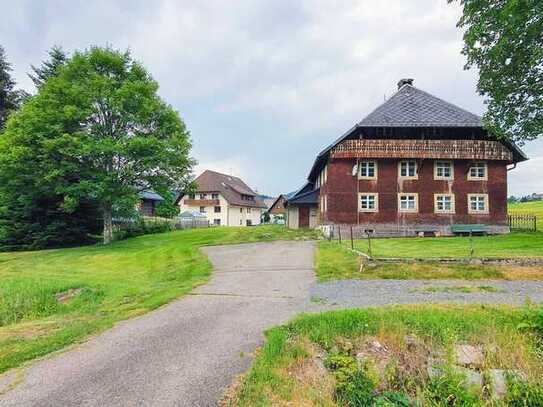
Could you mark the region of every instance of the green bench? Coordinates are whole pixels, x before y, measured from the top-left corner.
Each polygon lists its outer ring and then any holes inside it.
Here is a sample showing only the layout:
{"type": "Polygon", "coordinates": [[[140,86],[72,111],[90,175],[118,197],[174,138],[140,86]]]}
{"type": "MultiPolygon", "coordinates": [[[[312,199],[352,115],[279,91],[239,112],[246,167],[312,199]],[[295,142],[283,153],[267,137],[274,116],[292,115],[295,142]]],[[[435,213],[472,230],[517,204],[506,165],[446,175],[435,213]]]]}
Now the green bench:
{"type": "Polygon", "coordinates": [[[486,225],[482,224],[456,224],[451,226],[451,230],[453,234],[467,235],[472,234],[470,235],[478,234],[487,235],[487,229],[486,225]]]}

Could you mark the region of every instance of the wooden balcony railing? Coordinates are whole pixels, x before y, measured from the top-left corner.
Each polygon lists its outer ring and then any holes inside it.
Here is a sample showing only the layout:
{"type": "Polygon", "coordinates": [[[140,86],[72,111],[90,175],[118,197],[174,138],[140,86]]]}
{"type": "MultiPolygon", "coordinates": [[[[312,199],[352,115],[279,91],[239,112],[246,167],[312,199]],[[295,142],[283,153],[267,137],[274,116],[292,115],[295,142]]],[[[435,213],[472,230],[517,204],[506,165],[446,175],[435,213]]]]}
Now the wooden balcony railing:
{"type": "Polygon", "coordinates": [[[217,199],[185,199],[184,198],[183,203],[188,206],[220,206],[220,201],[217,199]]]}
{"type": "Polygon", "coordinates": [[[333,158],[415,158],[442,159],[499,160],[512,162],[513,158],[512,152],[500,142],[489,140],[398,140],[394,139],[386,140],[360,139],[362,140],[345,140],[332,149],[331,154],[333,158]]]}

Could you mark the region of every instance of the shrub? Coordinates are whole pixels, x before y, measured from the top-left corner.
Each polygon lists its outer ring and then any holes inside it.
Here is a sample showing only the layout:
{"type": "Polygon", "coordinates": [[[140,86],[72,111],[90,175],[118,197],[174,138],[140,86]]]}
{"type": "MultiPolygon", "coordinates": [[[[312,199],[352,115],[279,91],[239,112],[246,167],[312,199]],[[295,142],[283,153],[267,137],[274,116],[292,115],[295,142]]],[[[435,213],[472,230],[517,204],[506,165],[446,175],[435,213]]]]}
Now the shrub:
{"type": "Polygon", "coordinates": [[[141,217],[137,217],[132,220],[122,223],[119,230],[115,232],[115,240],[121,240],[142,235],[162,233],[172,231],[174,227],[171,222],[167,221],[168,220],[160,221],[156,220],[148,221],[141,217]]]}
{"type": "Polygon", "coordinates": [[[359,368],[356,359],[350,356],[339,354],[335,354],[328,357],[325,362],[325,366],[333,372],[336,383],[335,395],[337,400],[343,404],[353,407],[364,407],[368,406],[381,407],[406,407],[410,406],[409,400],[404,394],[396,392],[386,392],[379,394],[376,392],[375,383],[365,369],[359,368]]]}
{"type": "Polygon", "coordinates": [[[478,394],[465,388],[464,384],[465,376],[461,373],[449,369],[445,369],[441,375],[431,378],[427,384],[424,393],[424,398],[434,406],[477,406],[482,405],[478,394]]]}

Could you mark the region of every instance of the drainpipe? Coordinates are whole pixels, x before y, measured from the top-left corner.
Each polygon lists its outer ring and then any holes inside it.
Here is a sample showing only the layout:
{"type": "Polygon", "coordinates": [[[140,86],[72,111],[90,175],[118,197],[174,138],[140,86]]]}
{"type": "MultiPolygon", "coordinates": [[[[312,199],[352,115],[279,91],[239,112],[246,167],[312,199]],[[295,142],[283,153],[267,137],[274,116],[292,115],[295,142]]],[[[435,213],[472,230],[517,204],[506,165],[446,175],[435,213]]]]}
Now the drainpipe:
{"type": "Polygon", "coordinates": [[[510,171],[515,169],[517,165],[517,163],[514,163],[512,167],[506,169],[508,170],[506,171],[510,171]]]}

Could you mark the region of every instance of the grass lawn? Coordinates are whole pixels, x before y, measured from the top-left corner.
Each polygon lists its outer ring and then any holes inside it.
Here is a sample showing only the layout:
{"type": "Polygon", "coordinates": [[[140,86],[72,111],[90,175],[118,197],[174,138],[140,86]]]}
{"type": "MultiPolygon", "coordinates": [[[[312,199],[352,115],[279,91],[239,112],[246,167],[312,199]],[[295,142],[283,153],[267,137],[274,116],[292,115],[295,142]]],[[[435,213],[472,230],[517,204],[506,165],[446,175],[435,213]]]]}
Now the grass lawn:
{"type": "Polygon", "coordinates": [[[520,309],[507,307],[422,305],[337,311],[314,315],[304,315],[285,326],[273,328],[266,333],[266,343],[258,353],[251,370],[226,394],[224,405],[237,406],[293,405],[298,406],[409,406],[413,405],[436,406],[540,406],[543,402],[543,359],[543,309],[520,309]],[[480,355],[466,368],[457,357],[457,348],[462,345],[472,346],[480,355]],[[484,382],[469,381],[468,376],[484,382]],[[505,383],[500,391],[500,377],[505,383]]]}
{"type": "Polygon", "coordinates": [[[114,243],[108,246],[94,246],[33,252],[0,253],[0,372],[20,365],[26,361],[59,349],[112,326],[115,322],[147,312],[191,291],[196,286],[206,282],[211,274],[211,265],[198,248],[203,245],[224,244],[317,237],[317,231],[290,230],[280,226],[263,226],[250,228],[220,228],[198,229],[143,236],[114,243]]]}
{"type": "MultiPolygon", "coordinates": [[[[336,242],[321,241],[318,246],[316,257],[316,270],[318,281],[325,281],[343,279],[462,279],[467,280],[490,279],[519,280],[543,280],[543,271],[540,266],[528,267],[477,265],[458,264],[448,265],[436,263],[412,263],[378,264],[374,266],[366,266],[361,273],[360,268],[361,259],[358,255],[347,249],[345,245],[340,245],[336,242]]],[[[397,241],[402,239],[380,239],[384,243],[390,240],[397,241]]],[[[421,238],[420,241],[425,242],[429,238],[421,238]]]]}
{"type": "Polygon", "coordinates": [[[539,231],[543,231],[543,201],[533,201],[529,202],[509,204],[508,209],[509,214],[522,214],[537,215],[537,226],[539,231]]]}
{"type": "MultiPolygon", "coordinates": [[[[437,238],[409,238],[371,239],[371,257],[416,258],[470,258],[471,245],[469,237],[439,237],[437,238]]],[[[473,237],[474,257],[485,258],[510,258],[533,257],[543,257],[543,233],[514,233],[503,235],[483,236],[473,237]]],[[[365,253],[369,253],[368,246],[368,240],[355,240],[355,248],[365,253]]],[[[350,244],[350,241],[344,241],[344,244],[350,244]]]]}

